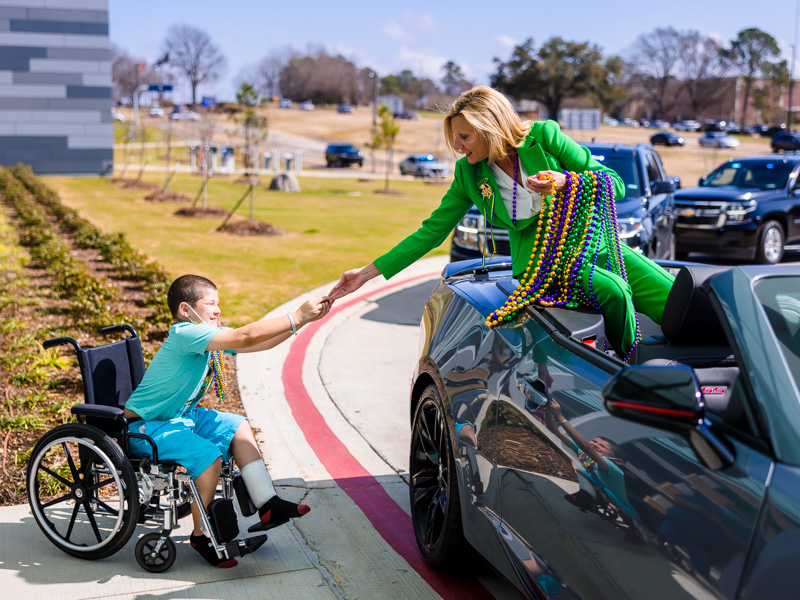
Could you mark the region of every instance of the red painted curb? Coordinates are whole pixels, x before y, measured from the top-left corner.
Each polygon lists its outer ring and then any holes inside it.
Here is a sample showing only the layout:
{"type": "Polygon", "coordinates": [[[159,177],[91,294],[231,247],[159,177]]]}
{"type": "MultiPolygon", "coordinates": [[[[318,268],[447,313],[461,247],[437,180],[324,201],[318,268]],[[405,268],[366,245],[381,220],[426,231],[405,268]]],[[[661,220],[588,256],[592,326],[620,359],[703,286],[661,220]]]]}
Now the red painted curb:
{"type": "MultiPolygon", "coordinates": [[[[340,488],[353,500],[383,538],[442,598],[463,600],[492,598],[491,594],[479,583],[449,576],[433,569],[422,558],[413,535],[413,527],[410,517],[386,492],[377,480],[365,469],[331,430],[314,404],[302,380],[302,370],[305,357],[310,342],[321,326],[321,321],[316,321],[304,327],[304,332],[292,345],[283,366],[282,377],[285,395],[295,420],[313,451],[340,488]]],[[[351,299],[332,309],[329,315],[334,314],[370,297],[419,279],[430,278],[433,273],[410,278],[351,299]]]]}

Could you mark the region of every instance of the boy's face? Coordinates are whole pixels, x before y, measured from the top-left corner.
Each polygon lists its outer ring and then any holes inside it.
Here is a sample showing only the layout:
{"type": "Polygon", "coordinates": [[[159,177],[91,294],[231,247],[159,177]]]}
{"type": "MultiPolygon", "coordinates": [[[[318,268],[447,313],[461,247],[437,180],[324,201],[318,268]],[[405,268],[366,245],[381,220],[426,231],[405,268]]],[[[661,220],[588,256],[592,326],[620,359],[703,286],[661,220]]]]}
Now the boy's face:
{"type": "Polygon", "coordinates": [[[596,437],[589,441],[589,445],[594,451],[603,456],[609,458],[614,458],[614,452],[612,446],[605,440],[599,437],[596,437]]]}
{"type": "Polygon", "coordinates": [[[218,319],[221,312],[219,305],[219,294],[217,289],[208,289],[203,297],[192,307],[197,314],[196,316],[188,307],[188,303],[184,303],[186,307],[185,313],[188,318],[194,321],[199,317],[208,325],[214,327],[219,327],[218,319]]]}

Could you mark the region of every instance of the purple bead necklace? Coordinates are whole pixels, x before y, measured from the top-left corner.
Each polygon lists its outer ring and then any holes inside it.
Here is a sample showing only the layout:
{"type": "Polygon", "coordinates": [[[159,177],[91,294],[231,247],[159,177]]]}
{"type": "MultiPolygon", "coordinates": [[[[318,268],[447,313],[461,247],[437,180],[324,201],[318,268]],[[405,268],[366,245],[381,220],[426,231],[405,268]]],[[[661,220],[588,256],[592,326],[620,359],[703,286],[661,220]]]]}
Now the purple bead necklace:
{"type": "Polygon", "coordinates": [[[517,153],[516,148],[512,148],[514,157],[514,170],[513,183],[512,206],[512,222],[515,227],[516,225],[516,203],[517,189],[518,167],[518,157],[517,153]]]}

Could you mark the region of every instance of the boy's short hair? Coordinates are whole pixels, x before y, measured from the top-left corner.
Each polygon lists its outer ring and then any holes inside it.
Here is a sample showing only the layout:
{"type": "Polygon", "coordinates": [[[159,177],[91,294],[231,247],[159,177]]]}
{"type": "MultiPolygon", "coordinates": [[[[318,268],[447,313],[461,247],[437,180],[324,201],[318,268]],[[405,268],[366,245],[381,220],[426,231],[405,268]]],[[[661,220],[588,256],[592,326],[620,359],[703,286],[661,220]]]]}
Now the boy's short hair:
{"type": "Polygon", "coordinates": [[[620,460],[624,462],[626,459],[626,454],[624,450],[620,445],[613,441],[603,436],[597,436],[601,439],[608,443],[612,451],[612,457],[620,460]]]}
{"type": "Polygon", "coordinates": [[[190,306],[194,306],[205,294],[208,289],[217,289],[216,285],[210,280],[201,276],[188,274],[179,277],[171,284],[167,294],[167,303],[173,317],[177,319],[180,317],[178,309],[182,302],[187,302],[190,306]]]}

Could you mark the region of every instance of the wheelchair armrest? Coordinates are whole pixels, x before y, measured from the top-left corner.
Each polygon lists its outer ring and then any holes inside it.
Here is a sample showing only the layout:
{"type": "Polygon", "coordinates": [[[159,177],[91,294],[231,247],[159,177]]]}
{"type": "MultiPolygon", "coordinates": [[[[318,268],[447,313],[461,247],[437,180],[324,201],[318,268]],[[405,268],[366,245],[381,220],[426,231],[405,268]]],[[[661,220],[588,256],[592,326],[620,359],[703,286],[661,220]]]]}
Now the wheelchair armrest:
{"type": "Polygon", "coordinates": [[[86,416],[118,420],[122,420],[124,416],[124,410],[119,407],[106,406],[102,405],[79,404],[72,407],[71,410],[72,414],[78,416],[86,416]]]}

